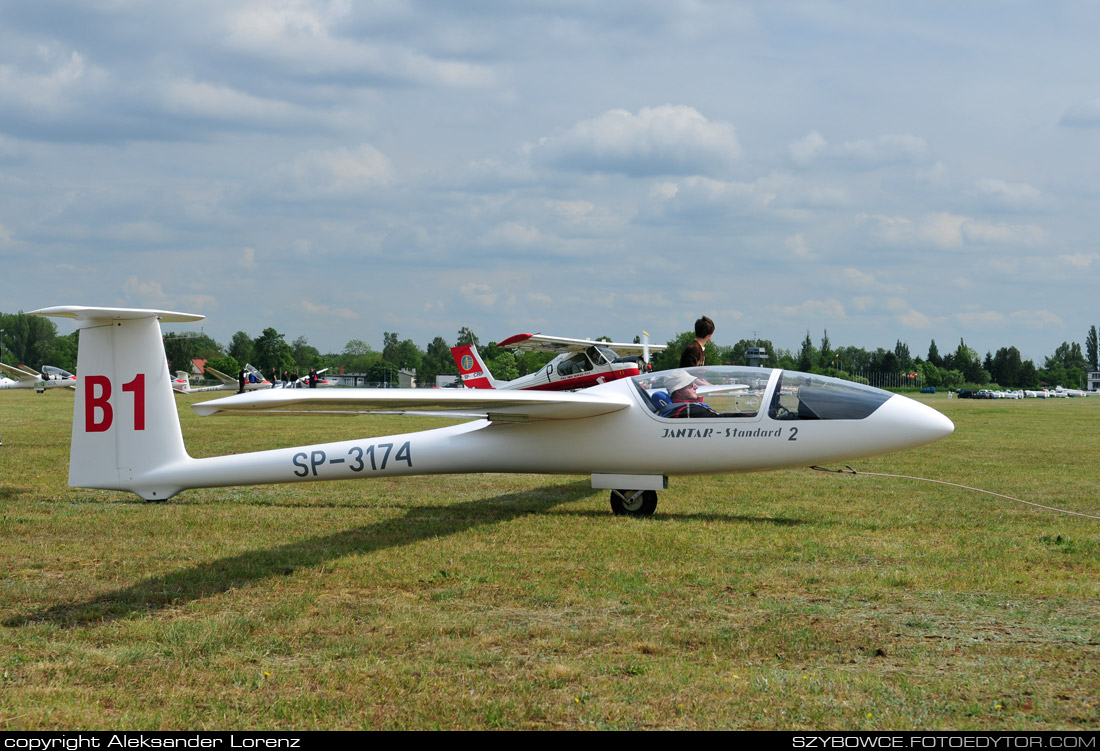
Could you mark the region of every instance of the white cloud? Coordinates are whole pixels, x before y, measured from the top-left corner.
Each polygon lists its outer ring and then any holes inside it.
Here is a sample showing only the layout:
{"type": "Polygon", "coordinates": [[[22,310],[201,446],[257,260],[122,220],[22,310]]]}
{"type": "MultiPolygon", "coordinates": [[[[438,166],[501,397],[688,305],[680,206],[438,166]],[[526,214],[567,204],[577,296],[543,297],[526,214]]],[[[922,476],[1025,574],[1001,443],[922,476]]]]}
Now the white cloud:
{"type": "Polygon", "coordinates": [[[918,165],[926,163],[930,156],[930,150],[923,138],[909,134],[886,134],[872,138],[851,140],[839,145],[831,145],[816,130],[799,140],[788,144],[787,150],[792,161],[799,166],[806,166],[826,159],[829,163],[863,169],[874,169],[895,164],[907,164],[918,165]]]}
{"type": "Polygon", "coordinates": [[[825,149],[827,145],[827,142],[816,130],[811,132],[806,136],[798,141],[788,144],[788,151],[792,160],[797,164],[802,165],[806,165],[825,149]]]}
{"type": "Polygon", "coordinates": [[[486,87],[496,83],[496,75],[487,66],[461,61],[439,59],[394,40],[374,42],[362,40],[346,26],[354,9],[346,2],[315,3],[302,0],[285,0],[280,3],[258,2],[236,10],[230,19],[224,42],[227,46],[253,57],[281,65],[291,75],[358,78],[449,87],[486,87]]]}
{"type": "Polygon", "coordinates": [[[741,148],[732,125],[722,122],[711,122],[694,108],[680,105],[663,105],[639,110],[636,114],[622,109],[611,110],[593,119],[579,122],[560,135],[543,138],[531,151],[536,159],[560,168],[585,172],[621,173],[632,176],[673,175],[720,175],[741,156],[741,148]]]}
{"type": "Polygon", "coordinates": [[[164,85],[162,97],[165,111],[174,114],[229,121],[250,121],[256,123],[278,122],[296,118],[295,109],[282,101],[261,98],[227,87],[189,80],[177,80],[164,85]]]}
{"type": "Polygon", "coordinates": [[[865,289],[877,289],[883,287],[873,274],[851,267],[843,269],[842,277],[846,283],[865,289]]]}
{"type": "Polygon", "coordinates": [[[1034,246],[1043,242],[1046,234],[1042,228],[1035,225],[1012,225],[1001,223],[996,224],[944,212],[927,216],[921,226],[920,232],[925,239],[942,248],[954,248],[969,244],[992,244],[1034,246]]]}
{"type": "Polygon", "coordinates": [[[465,302],[487,309],[492,309],[500,298],[500,295],[489,286],[484,284],[476,283],[471,282],[463,285],[459,288],[460,295],[465,302]]]}
{"type": "Polygon", "coordinates": [[[307,314],[324,317],[333,317],[351,320],[359,319],[361,317],[359,313],[347,307],[334,307],[321,303],[315,303],[309,300],[302,299],[298,305],[298,309],[307,314]]]}
{"type": "Polygon", "coordinates": [[[954,317],[963,324],[970,327],[981,327],[1002,322],[1005,318],[1004,314],[996,311],[988,310],[982,311],[968,311],[955,314],[954,317]]]}
{"type": "Polygon", "coordinates": [[[925,140],[909,134],[888,134],[872,139],[863,139],[847,142],[836,148],[836,154],[839,158],[852,160],[874,166],[893,163],[922,163],[928,158],[929,150],[925,140]]]}
{"type": "Polygon", "coordinates": [[[1060,262],[1072,266],[1080,268],[1087,268],[1099,258],[1100,254],[1094,253],[1078,253],[1074,254],[1064,254],[1058,256],[1060,262]]]}
{"type": "Polygon", "coordinates": [[[844,305],[833,298],[825,300],[807,300],[797,305],[787,306],[777,306],[778,311],[787,318],[804,318],[812,321],[816,324],[832,320],[845,318],[846,313],[844,305]]]}
{"type": "Polygon", "coordinates": [[[929,317],[913,308],[910,308],[899,317],[900,322],[905,326],[909,328],[922,329],[928,329],[932,327],[933,323],[929,317]]]}
{"type": "Polygon", "coordinates": [[[1042,309],[1040,310],[1026,310],[1013,312],[1010,316],[1013,323],[1032,330],[1039,330],[1053,328],[1060,328],[1064,326],[1064,322],[1062,318],[1049,310],[1042,309]]]}
{"type": "Polygon", "coordinates": [[[962,226],[969,220],[965,217],[945,213],[939,213],[926,218],[921,228],[921,234],[935,245],[945,248],[960,247],[963,243],[963,237],[962,226]]]}
{"type": "Polygon", "coordinates": [[[1027,183],[1013,183],[991,178],[984,178],[977,181],[977,186],[980,193],[986,196],[993,198],[1006,205],[1016,207],[1033,205],[1040,201],[1041,197],[1040,191],[1027,183]]]}
{"type": "Polygon", "coordinates": [[[485,244],[519,247],[531,247],[543,241],[543,234],[535,227],[516,221],[510,221],[495,226],[485,233],[482,240],[485,244]]]}
{"type": "Polygon", "coordinates": [[[39,45],[36,52],[37,62],[45,66],[45,70],[41,72],[30,72],[27,68],[13,65],[0,65],[0,100],[5,101],[5,108],[31,109],[38,116],[46,115],[55,117],[77,109],[85,96],[102,88],[108,77],[102,69],[88,64],[83,54],[75,50],[63,51],[53,47],[39,45]]]}
{"type": "Polygon", "coordinates": [[[310,150],[300,154],[290,161],[277,166],[269,172],[268,180],[273,192],[305,200],[352,195],[389,185],[395,178],[395,169],[391,161],[383,154],[367,143],[353,149],[344,147],[328,150],[310,150]]]}
{"type": "Polygon", "coordinates": [[[788,237],[785,241],[785,245],[793,254],[796,258],[805,259],[809,259],[817,257],[810,250],[803,235],[801,233],[788,237]]]}
{"type": "Polygon", "coordinates": [[[136,300],[148,307],[165,307],[170,299],[159,282],[151,280],[142,280],[135,276],[129,276],[123,284],[123,290],[128,298],[136,300]]]}

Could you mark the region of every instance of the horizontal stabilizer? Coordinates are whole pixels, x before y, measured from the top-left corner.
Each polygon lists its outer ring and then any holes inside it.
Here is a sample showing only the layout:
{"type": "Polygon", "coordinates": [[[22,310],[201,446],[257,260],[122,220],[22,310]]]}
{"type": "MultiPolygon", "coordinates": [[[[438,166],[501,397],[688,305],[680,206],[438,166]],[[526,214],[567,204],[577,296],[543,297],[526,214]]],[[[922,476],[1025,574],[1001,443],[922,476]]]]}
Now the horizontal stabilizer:
{"type": "Polygon", "coordinates": [[[162,321],[171,322],[190,322],[202,320],[206,317],[202,315],[152,309],[107,308],[101,307],[72,306],[56,306],[28,312],[32,315],[71,318],[79,321],[120,320],[135,320],[151,317],[155,317],[162,321]]]}
{"type": "Polygon", "coordinates": [[[517,421],[560,420],[592,417],[627,408],[631,402],[627,395],[609,393],[605,394],[521,391],[425,389],[337,389],[320,391],[305,389],[280,389],[247,393],[192,405],[196,413],[204,416],[222,412],[275,412],[298,411],[343,413],[427,413],[433,416],[517,421]]]}

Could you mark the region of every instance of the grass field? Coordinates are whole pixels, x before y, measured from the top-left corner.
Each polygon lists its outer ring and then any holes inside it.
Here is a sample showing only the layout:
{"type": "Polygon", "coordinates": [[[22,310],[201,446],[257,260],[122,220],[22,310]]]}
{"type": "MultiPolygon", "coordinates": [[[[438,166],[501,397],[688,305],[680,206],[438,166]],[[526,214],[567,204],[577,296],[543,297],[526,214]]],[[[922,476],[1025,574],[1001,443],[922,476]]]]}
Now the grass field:
{"type": "MultiPolygon", "coordinates": [[[[652,519],[615,518],[605,492],[591,490],[587,477],[447,476],[187,491],[165,504],[147,504],[130,495],[66,487],[72,393],[4,392],[0,405],[0,729],[583,729],[1100,729],[1100,520],[1067,516],[956,488],[891,478],[827,474],[811,471],[672,479],[652,519]]],[[[1099,400],[960,401],[926,397],[957,424],[953,436],[919,450],[851,463],[856,469],[952,481],[1097,516],[1099,400]]],[[[200,456],[412,430],[439,422],[412,418],[195,417],[187,405],[203,397],[179,398],[188,450],[200,456]]]]}

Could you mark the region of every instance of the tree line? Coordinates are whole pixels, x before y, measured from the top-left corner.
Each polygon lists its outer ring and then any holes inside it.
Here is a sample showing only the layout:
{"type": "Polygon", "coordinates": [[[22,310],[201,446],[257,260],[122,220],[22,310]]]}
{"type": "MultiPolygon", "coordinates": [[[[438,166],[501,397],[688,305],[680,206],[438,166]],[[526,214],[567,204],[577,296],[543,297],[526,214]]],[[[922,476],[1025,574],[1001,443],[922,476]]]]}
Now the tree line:
{"type": "MultiPolygon", "coordinates": [[[[1094,324],[1086,334],[1084,348],[1077,342],[1062,342],[1039,368],[1032,360],[1024,360],[1016,346],[1003,347],[983,356],[960,340],[955,350],[942,354],[933,339],[924,357],[912,355],[908,345],[899,339],[892,350],[833,345],[826,330],[816,345],[809,330],[797,351],[777,348],[767,339],[742,339],[732,345],[707,344],[707,363],[746,365],[746,350],[755,346],[765,349],[764,366],[824,374],[865,382],[880,374],[917,374],[922,385],[946,388],[999,386],[1003,388],[1086,387],[1088,371],[1100,371],[1100,337],[1094,324]]],[[[484,345],[469,327],[459,328],[454,346],[438,335],[423,349],[395,332],[384,332],[380,352],[361,339],[350,339],[341,352],[323,354],[302,336],[287,343],[286,336],[270,326],[255,337],[238,330],[224,346],[203,333],[167,333],[163,339],[171,371],[190,370],[192,359],[204,358],[209,366],[233,376],[247,363],[267,375],[287,373],[304,375],[312,368],[365,374],[367,382],[396,385],[398,369],[416,371],[420,385],[434,385],[437,375],[458,375],[450,349],[461,344],[477,346],[495,378],[508,381],[543,368],[554,356],[548,353],[516,352],[490,342],[484,345]]],[[[45,364],[75,372],[79,331],[61,337],[53,320],[19,313],[0,315],[0,357],[6,364],[24,364],[39,370],[45,364]]],[[[669,341],[667,349],[652,356],[655,371],[677,367],[682,350],[694,337],[694,331],[684,331],[669,341]]]]}

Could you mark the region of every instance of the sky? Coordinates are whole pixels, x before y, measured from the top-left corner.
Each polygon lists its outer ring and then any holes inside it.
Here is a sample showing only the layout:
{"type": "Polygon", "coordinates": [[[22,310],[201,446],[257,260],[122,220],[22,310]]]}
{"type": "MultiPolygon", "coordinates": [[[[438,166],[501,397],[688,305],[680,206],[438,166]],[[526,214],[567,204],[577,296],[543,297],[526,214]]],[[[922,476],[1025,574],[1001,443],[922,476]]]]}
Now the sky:
{"type": "Polygon", "coordinates": [[[1100,279],[1100,87],[1100,3],[1084,2],[751,2],[688,0],[243,1],[14,0],[0,4],[0,312],[69,305],[153,308],[205,314],[200,330],[226,345],[237,330],[255,337],[272,326],[290,342],[303,336],[323,353],[339,352],[354,338],[381,351],[384,331],[425,346],[438,335],[453,344],[463,326],[487,343],[521,332],[630,341],[644,329],[659,343],[687,330],[704,313],[715,320],[717,345],[757,336],[796,352],[805,336],[873,350],[903,341],[914,355],[954,351],[960,339],[981,354],[1013,345],[1038,365],[1064,341],[1081,342],[1100,316],[1092,307],[1100,279]]]}

